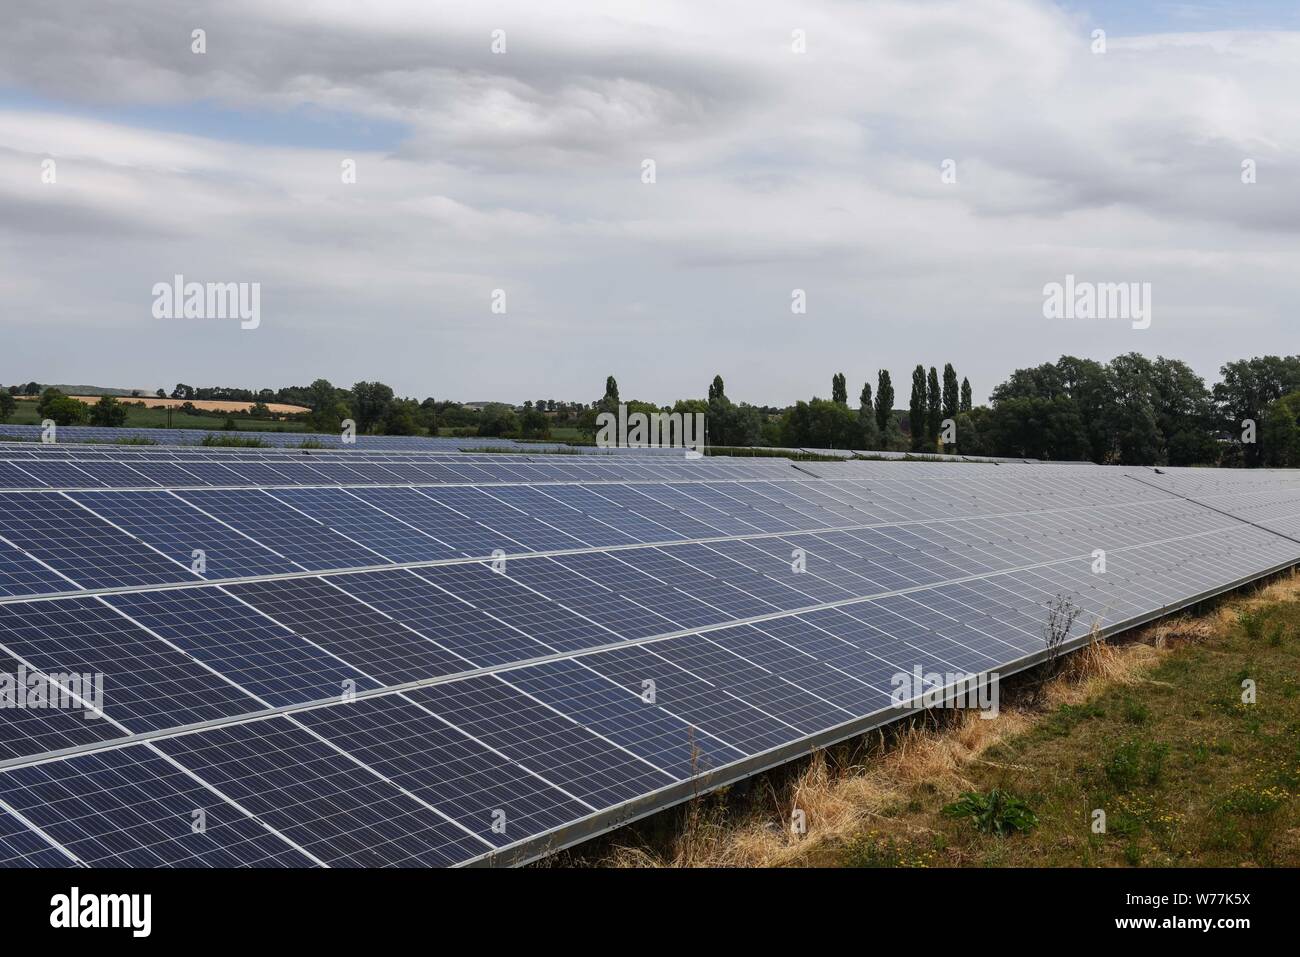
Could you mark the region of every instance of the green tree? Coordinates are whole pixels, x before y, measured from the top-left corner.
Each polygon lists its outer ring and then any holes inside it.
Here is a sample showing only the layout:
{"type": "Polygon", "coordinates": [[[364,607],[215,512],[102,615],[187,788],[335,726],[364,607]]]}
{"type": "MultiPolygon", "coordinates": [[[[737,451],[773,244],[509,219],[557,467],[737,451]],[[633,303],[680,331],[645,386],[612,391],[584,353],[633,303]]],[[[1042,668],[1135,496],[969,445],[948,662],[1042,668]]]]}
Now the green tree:
{"type": "Polygon", "coordinates": [[[1300,392],[1295,392],[1276,400],[1267,407],[1259,436],[1263,465],[1274,468],[1300,468],[1300,392]]]}
{"type": "Polygon", "coordinates": [[[617,412],[617,408],[620,403],[618,385],[614,376],[608,376],[607,378],[603,403],[607,411],[617,412]]]}
{"type": "Polygon", "coordinates": [[[1220,368],[1221,381],[1213,387],[1213,397],[1219,408],[1222,429],[1228,433],[1247,467],[1257,467],[1262,459],[1259,442],[1242,444],[1241,439],[1246,420],[1254,421],[1258,428],[1269,405],[1284,396],[1300,390],[1300,356],[1264,356],[1227,363],[1220,368]]]}
{"type": "Polygon", "coordinates": [[[527,439],[545,439],[550,437],[550,419],[535,407],[527,412],[520,418],[520,437],[527,439]]]}
{"type": "Polygon", "coordinates": [[[708,389],[708,400],[711,402],[717,399],[725,398],[724,389],[724,381],[720,375],[715,375],[708,389]]]}
{"type": "Polygon", "coordinates": [[[414,402],[407,400],[392,402],[385,411],[380,426],[383,435],[409,436],[418,434],[418,426],[415,413],[418,409],[414,402]]]}
{"type": "Polygon", "coordinates": [[[942,406],[943,417],[955,420],[959,410],[959,387],[955,371],[952,365],[948,362],[943,369],[943,383],[942,406]]]}
{"type": "Polygon", "coordinates": [[[936,367],[931,367],[928,374],[926,396],[927,400],[926,438],[928,451],[935,451],[940,433],[942,416],[942,398],[938,373],[936,367]]]}
{"type": "Polygon", "coordinates": [[[495,403],[491,403],[480,412],[478,428],[478,435],[488,437],[498,437],[518,434],[519,428],[519,421],[514,411],[507,406],[495,403]]]}
{"type": "Polygon", "coordinates": [[[1217,423],[1212,394],[1201,377],[1182,361],[1158,357],[1148,367],[1147,375],[1161,441],[1161,460],[1173,466],[1185,466],[1213,463],[1218,460],[1217,423]]]}
{"type": "Polygon", "coordinates": [[[324,433],[337,432],[341,430],[343,419],[348,418],[350,413],[346,405],[342,400],[339,390],[324,378],[313,381],[306,391],[306,395],[303,401],[311,410],[307,417],[308,428],[324,433]]]}
{"type": "Polygon", "coordinates": [[[858,416],[845,405],[834,401],[815,398],[808,402],[798,401],[795,406],[787,410],[782,420],[781,435],[782,444],[791,447],[850,449],[860,446],[860,434],[858,416]]]}
{"type": "Polygon", "coordinates": [[[860,395],[859,418],[860,447],[865,450],[876,450],[880,448],[880,434],[876,421],[871,387],[869,383],[864,383],[860,395]]]}
{"type": "Polygon", "coordinates": [[[117,428],[124,426],[128,415],[128,411],[125,405],[112,396],[104,395],[91,407],[89,415],[90,424],[95,426],[117,428]]]}
{"type": "Polygon", "coordinates": [[[842,373],[837,373],[833,376],[832,387],[832,401],[847,407],[847,388],[845,375],[842,373]]]}
{"type": "Polygon", "coordinates": [[[909,424],[912,451],[922,451],[925,447],[926,417],[926,375],[924,367],[918,364],[912,372],[912,385],[909,403],[909,424]]]}
{"type": "Polygon", "coordinates": [[[9,418],[13,415],[16,409],[16,401],[8,390],[0,390],[0,423],[7,422],[9,418]]]}
{"type": "Polygon", "coordinates": [[[969,413],[972,409],[972,393],[970,384],[968,378],[963,378],[961,385],[960,400],[959,411],[969,413]]]}
{"type": "Polygon", "coordinates": [[[51,387],[44,390],[37,405],[37,411],[41,418],[54,421],[56,425],[63,426],[84,423],[87,417],[86,406],[80,401],[65,395],[57,389],[51,387]]]}
{"type": "Polygon", "coordinates": [[[907,403],[907,421],[911,434],[911,450],[918,452],[926,448],[926,367],[919,365],[911,373],[911,397],[907,403]]]}
{"type": "Polygon", "coordinates": [[[875,413],[877,425],[883,441],[888,431],[888,426],[891,421],[897,422],[894,412],[895,395],[891,380],[890,373],[886,370],[879,370],[875,402],[875,413]]]}
{"type": "Polygon", "coordinates": [[[351,391],[352,397],[352,409],[359,433],[368,433],[385,418],[394,400],[394,394],[392,388],[378,381],[369,382],[361,381],[354,384],[351,391]]]}
{"type": "MultiPolygon", "coordinates": [[[[982,435],[985,454],[1044,459],[1079,459],[1086,446],[1087,437],[1082,419],[1074,402],[1067,396],[1059,395],[1053,398],[1028,396],[1000,399],[994,406],[982,435]]],[[[958,438],[965,452],[963,433],[959,424],[958,438]]],[[[972,412],[972,425],[976,422],[972,412]]]]}

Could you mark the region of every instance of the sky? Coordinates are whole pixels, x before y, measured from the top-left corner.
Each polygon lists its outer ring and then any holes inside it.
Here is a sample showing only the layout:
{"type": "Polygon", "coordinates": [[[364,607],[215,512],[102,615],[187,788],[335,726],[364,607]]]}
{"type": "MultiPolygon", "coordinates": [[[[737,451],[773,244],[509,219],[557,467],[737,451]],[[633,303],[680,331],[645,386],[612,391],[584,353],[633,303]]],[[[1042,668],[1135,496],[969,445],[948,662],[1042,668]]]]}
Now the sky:
{"type": "Polygon", "coordinates": [[[401,394],[463,400],[597,399],[612,373],[625,397],[660,402],[700,395],[719,373],[732,400],[778,405],[829,392],[832,373],[845,372],[851,395],[888,368],[903,406],[912,366],[953,364],[980,400],[1013,369],[1073,354],[1105,360],[1127,351],[1184,359],[1211,382],[1225,360],[1294,352],[1300,219],[1300,7],[1270,0],[1164,2],[1008,0],[710,0],[566,2],[380,0],[103,2],[16,0],[0,33],[0,379],[170,390],[177,383],[255,387],[381,379],[401,394]],[[1045,318],[1044,287],[1072,275],[1084,283],[1150,283],[1150,327],[1117,318],[1045,318]],[[159,318],[155,284],[186,282],[258,284],[257,327],[228,318],[159,318]]]}

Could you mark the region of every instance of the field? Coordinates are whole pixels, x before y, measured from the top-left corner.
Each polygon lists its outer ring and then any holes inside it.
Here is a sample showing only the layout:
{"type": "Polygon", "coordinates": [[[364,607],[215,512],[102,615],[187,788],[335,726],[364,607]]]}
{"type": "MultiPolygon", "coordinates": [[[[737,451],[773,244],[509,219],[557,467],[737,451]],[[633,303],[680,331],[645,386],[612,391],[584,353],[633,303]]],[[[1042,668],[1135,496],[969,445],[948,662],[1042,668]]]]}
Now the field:
{"type": "MultiPolygon", "coordinates": [[[[177,428],[219,430],[223,428],[228,417],[233,419],[237,429],[246,431],[263,430],[295,432],[307,430],[303,422],[289,421],[276,422],[237,415],[216,414],[206,415],[188,415],[175,408],[172,412],[170,427],[177,428]]],[[[127,419],[124,427],[153,428],[165,428],[169,426],[167,411],[134,405],[127,405],[127,419]]],[[[39,425],[41,420],[34,402],[20,401],[7,422],[15,424],[39,425]]]]}
{"type": "MultiPolygon", "coordinates": [[[[1230,599],[1203,615],[1165,620],[1121,644],[1100,644],[1074,655],[1065,673],[1048,686],[1045,706],[1030,707],[1022,685],[1005,689],[1003,712],[990,722],[963,711],[886,734],[865,745],[823,752],[794,769],[702,798],[611,835],[598,845],[563,857],[569,863],[626,866],[1024,867],[1169,866],[1300,866],[1300,680],[1294,663],[1300,650],[1300,577],[1289,575],[1251,594],[1230,599]],[[1037,821],[1024,831],[988,832],[948,810],[968,794],[984,800],[996,791],[1023,805],[1037,821]],[[796,808],[806,814],[806,834],[793,835],[788,824],[796,808]],[[1242,681],[1256,682],[1257,702],[1242,703],[1242,681]],[[1106,811],[1105,833],[1092,832],[1095,810],[1106,811]]],[[[1015,814],[987,814],[986,821],[1008,823],[1015,814]]]]}
{"type": "MultiPolygon", "coordinates": [[[[200,410],[229,414],[249,411],[252,404],[248,402],[215,400],[187,400],[151,397],[116,397],[120,403],[152,407],[179,408],[187,402],[200,410]]],[[[305,407],[280,403],[265,403],[270,412],[278,414],[297,414],[311,411],[305,407]]],[[[84,395],[69,396],[91,405],[99,401],[100,396],[84,395]]],[[[25,401],[36,401],[29,399],[25,401]]]]}

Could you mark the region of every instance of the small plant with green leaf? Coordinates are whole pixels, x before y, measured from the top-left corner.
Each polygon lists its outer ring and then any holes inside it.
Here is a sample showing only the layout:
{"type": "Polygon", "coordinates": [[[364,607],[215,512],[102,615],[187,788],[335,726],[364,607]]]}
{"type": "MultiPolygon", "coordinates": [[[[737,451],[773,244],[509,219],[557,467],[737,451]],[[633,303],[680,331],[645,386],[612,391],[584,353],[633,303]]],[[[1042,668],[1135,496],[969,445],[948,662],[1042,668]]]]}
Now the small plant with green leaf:
{"type": "Polygon", "coordinates": [[[995,788],[987,793],[966,792],[955,802],[944,807],[942,813],[953,818],[968,817],[977,830],[1002,836],[1013,831],[1027,832],[1038,824],[1038,818],[1025,801],[1012,793],[995,788]]]}

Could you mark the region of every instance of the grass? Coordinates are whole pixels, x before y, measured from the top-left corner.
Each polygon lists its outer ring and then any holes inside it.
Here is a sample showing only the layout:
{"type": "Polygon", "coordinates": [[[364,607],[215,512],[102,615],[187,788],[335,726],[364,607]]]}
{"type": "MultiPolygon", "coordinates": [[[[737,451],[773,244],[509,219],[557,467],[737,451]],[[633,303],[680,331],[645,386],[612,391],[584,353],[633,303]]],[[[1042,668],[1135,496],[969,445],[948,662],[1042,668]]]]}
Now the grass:
{"type": "Polygon", "coordinates": [[[213,447],[254,448],[263,448],[268,447],[267,443],[256,437],[247,437],[229,434],[209,433],[200,440],[200,446],[213,447]]]}
{"type": "Polygon", "coordinates": [[[816,752],[805,761],[698,798],[559,856],[555,864],[619,866],[1169,866],[1300,866],[1300,675],[1300,577],[1290,574],[1220,602],[1197,617],[1184,615],[1148,626],[1121,643],[1098,642],[1066,658],[1063,672],[1049,684],[1042,707],[1029,707],[1031,680],[1005,680],[999,717],[986,721],[969,712],[933,712],[851,743],[816,752]],[[805,832],[795,834],[788,824],[794,809],[804,811],[805,832]],[[1243,703],[1243,680],[1256,683],[1256,703],[1243,703]]]}

